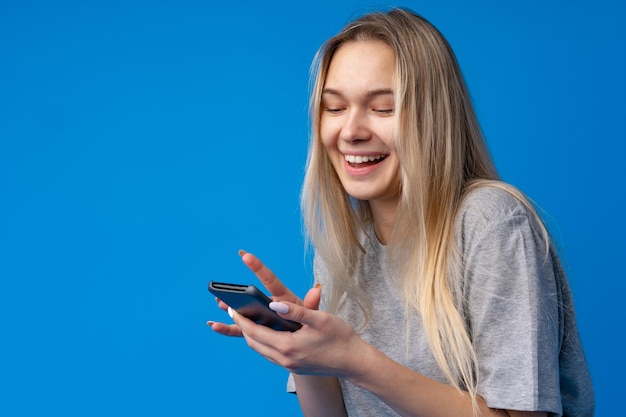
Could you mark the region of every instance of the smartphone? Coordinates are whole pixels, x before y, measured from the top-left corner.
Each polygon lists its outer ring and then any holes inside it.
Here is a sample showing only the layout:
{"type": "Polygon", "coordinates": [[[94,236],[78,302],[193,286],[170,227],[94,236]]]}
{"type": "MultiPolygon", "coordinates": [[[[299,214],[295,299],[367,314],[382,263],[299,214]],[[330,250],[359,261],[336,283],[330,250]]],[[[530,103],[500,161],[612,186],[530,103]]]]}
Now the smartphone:
{"type": "Polygon", "coordinates": [[[239,313],[259,324],[281,331],[295,331],[303,326],[299,323],[282,318],[274,311],[269,308],[269,304],[272,300],[261,291],[253,285],[246,285],[218,282],[210,281],[208,288],[210,292],[239,313]]]}

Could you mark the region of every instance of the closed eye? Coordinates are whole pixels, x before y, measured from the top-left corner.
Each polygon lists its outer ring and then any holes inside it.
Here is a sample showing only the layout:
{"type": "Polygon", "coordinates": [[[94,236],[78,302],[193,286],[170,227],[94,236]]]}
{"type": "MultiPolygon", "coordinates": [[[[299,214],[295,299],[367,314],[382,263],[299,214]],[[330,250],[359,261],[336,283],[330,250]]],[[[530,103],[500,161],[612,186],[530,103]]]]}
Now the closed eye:
{"type": "Polygon", "coordinates": [[[336,114],[341,112],[342,111],[346,109],[344,108],[343,108],[328,107],[324,108],[324,112],[325,111],[332,114],[336,114]]]}

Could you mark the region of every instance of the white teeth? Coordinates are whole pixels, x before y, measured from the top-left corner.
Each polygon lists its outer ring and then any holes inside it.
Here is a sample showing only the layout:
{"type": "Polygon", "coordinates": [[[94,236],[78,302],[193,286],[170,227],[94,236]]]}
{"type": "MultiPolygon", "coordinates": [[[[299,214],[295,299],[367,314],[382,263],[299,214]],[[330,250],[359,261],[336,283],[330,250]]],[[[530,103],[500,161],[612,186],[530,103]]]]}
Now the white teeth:
{"type": "Polygon", "coordinates": [[[358,164],[371,161],[380,160],[380,159],[385,157],[386,156],[382,154],[380,155],[370,155],[372,156],[364,155],[365,156],[359,155],[344,155],[344,159],[348,162],[354,164],[358,164]]]}

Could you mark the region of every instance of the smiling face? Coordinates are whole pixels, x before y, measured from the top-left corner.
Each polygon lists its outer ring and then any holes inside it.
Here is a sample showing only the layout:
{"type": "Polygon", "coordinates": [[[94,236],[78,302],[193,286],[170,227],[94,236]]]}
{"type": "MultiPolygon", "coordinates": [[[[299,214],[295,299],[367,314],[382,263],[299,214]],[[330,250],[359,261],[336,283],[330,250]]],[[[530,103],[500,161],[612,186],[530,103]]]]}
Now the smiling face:
{"type": "Polygon", "coordinates": [[[378,207],[396,207],[400,196],[399,163],[395,149],[395,115],[393,88],[394,52],[388,45],[380,41],[350,41],[340,46],[335,53],[329,66],[322,94],[320,128],[320,135],[322,143],[345,191],[354,198],[369,201],[373,211],[378,207]]]}

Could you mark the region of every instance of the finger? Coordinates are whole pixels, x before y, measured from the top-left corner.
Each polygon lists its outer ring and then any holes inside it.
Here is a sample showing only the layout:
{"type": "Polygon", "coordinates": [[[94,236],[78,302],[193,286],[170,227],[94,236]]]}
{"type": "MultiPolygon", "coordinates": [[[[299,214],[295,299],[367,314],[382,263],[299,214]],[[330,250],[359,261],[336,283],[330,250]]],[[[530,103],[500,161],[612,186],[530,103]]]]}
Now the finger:
{"type": "Polygon", "coordinates": [[[303,307],[314,310],[319,310],[320,301],[321,297],[321,286],[318,282],[314,287],[309,290],[306,295],[303,302],[303,307]]]}
{"type": "Polygon", "coordinates": [[[228,311],[229,306],[225,303],[222,301],[218,299],[215,300],[219,303],[218,304],[219,308],[223,310],[224,311],[228,311]]]}
{"type": "Polygon", "coordinates": [[[289,332],[276,331],[264,325],[255,323],[254,321],[232,309],[229,310],[229,314],[235,323],[240,329],[246,339],[250,339],[261,340],[261,343],[268,344],[263,341],[274,340],[280,337],[281,334],[289,332]]]}
{"type": "Polygon", "coordinates": [[[206,323],[215,332],[225,336],[236,337],[242,337],[243,334],[240,328],[236,325],[228,325],[223,323],[210,321],[206,323]]]}
{"type": "Polygon", "coordinates": [[[275,331],[263,325],[257,324],[243,315],[233,311],[233,319],[240,328],[248,346],[259,353],[271,362],[280,365],[278,358],[280,354],[277,346],[287,333],[291,336],[290,332],[275,331]]]}
{"type": "Polygon", "coordinates": [[[253,254],[240,251],[242,261],[258,278],[269,292],[278,299],[285,300],[289,300],[293,302],[297,302],[297,297],[278,279],[272,271],[268,268],[253,254]]]}
{"type": "Polygon", "coordinates": [[[271,302],[268,306],[280,316],[286,319],[300,323],[310,325],[314,325],[316,322],[316,314],[320,314],[318,311],[306,308],[297,304],[284,301],[279,302],[271,302]]]}

